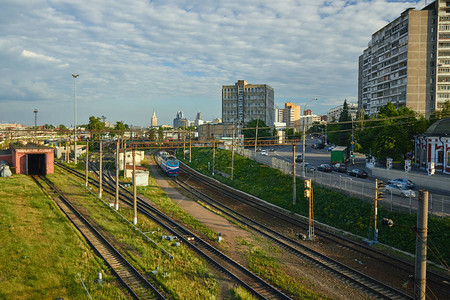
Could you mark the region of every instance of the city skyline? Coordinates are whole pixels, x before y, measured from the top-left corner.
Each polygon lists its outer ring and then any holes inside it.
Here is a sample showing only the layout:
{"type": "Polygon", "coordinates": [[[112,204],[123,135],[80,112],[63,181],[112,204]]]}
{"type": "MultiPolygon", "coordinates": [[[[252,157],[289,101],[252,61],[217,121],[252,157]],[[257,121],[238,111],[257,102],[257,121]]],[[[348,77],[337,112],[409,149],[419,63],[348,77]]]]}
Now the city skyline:
{"type": "Polygon", "coordinates": [[[320,99],[309,106],[316,115],[326,114],[327,110],[343,103],[344,99],[351,102],[357,102],[358,55],[366,48],[372,33],[386,25],[409,7],[423,8],[425,1],[301,1],[294,3],[287,1],[261,3],[250,1],[204,2],[128,1],[114,2],[104,6],[98,2],[5,1],[0,4],[2,34],[0,38],[0,58],[3,62],[0,77],[0,122],[15,122],[32,125],[34,121],[33,109],[39,109],[38,124],[73,125],[74,83],[76,79],[78,124],[87,124],[89,116],[106,116],[108,122],[122,121],[130,125],[149,126],[153,111],[157,112],[159,124],[171,124],[177,110],[184,111],[188,119],[194,119],[197,112],[202,111],[205,121],[221,117],[221,87],[241,79],[256,84],[267,84],[274,88],[276,106],[281,108],[286,100],[301,105],[313,98],[320,99]],[[77,79],[72,78],[71,74],[80,74],[77,79]]]}

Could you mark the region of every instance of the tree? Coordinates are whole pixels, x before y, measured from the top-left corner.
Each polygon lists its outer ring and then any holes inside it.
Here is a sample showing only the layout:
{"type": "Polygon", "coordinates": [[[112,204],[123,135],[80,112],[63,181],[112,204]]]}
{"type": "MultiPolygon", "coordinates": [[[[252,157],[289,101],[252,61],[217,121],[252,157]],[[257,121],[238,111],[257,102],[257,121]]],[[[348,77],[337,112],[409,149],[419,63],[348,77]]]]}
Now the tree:
{"type": "Polygon", "coordinates": [[[101,131],[105,129],[105,123],[101,121],[101,119],[100,117],[96,117],[92,116],[90,117],[89,118],[89,125],[88,123],[87,128],[90,132],[92,140],[93,139],[98,139],[100,132],[101,131]]]}
{"type": "Polygon", "coordinates": [[[158,130],[158,139],[159,141],[163,141],[164,139],[164,129],[161,127],[159,127],[158,130]]]}
{"type": "Polygon", "coordinates": [[[255,139],[256,135],[256,129],[258,126],[258,131],[257,136],[258,140],[260,140],[267,139],[272,137],[272,132],[271,128],[266,125],[264,121],[263,121],[259,119],[257,120],[252,120],[248,122],[245,126],[242,131],[245,138],[248,139],[255,139]]]}
{"type": "Polygon", "coordinates": [[[114,130],[121,136],[123,136],[125,131],[129,129],[129,125],[128,124],[124,124],[123,121],[117,121],[114,127],[114,130]]]}
{"type": "Polygon", "coordinates": [[[371,153],[379,159],[383,159],[390,157],[396,160],[402,160],[407,152],[413,151],[414,145],[414,136],[425,132],[429,123],[425,118],[409,108],[402,106],[397,109],[392,103],[389,103],[381,107],[377,116],[373,116],[369,119],[364,121],[364,125],[357,133],[357,139],[362,148],[361,151],[365,153],[371,153]]]}
{"type": "Polygon", "coordinates": [[[157,139],[157,129],[155,128],[150,128],[149,130],[149,134],[148,134],[150,142],[151,141],[156,141],[157,139]]]}
{"type": "Polygon", "coordinates": [[[352,128],[352,124],[353,126],[352,120],[346,100],[345,100],[343,105],[343,109],[340,115],[338,123],[333,123],[328,125],[328,132],[327,137],[330,142],[337,145],[346,146],[350,145],[351,140],[352,128]]]}

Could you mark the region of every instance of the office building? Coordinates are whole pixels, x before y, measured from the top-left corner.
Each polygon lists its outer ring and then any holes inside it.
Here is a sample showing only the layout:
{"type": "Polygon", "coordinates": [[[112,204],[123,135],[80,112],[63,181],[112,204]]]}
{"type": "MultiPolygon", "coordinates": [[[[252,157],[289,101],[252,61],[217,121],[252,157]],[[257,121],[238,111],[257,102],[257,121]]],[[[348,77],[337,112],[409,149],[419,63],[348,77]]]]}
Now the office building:
{"type": "Polygon", "coordinates": [[[249,84],[244,80],[239,80],[233,85],[226,85],[222,86],[222,119],[224,124],[234,124],[243,125],[249,122],[249,121],[259,119],[264,121],[266,125],[273,126],[275,118],[274,113],[274,89],[265,84],[249,84]]]}
{"type": "Polygon", "coordinates": [[[184,117],[184,113],[182,111],[178,111],[175,119],[173,119],[173,128],[175,129],[181,127],[185,127],[185,128],[189,126],[188,123],[187,119],[184,117]]]}
{"type": "Polygon", "coordinates": [[[359,58],[358,95],[358,106],[368,114],[377,114],[380,108],[390,102],[397,107],[406,106],[420,113],[428,116],[437,108],[449,98],[450,93],[450,10],[447,5],[448,1],[438,0],[419,10],[412,8],[406,10],[396,19],[373,34],[367,48],[359,58]]]}

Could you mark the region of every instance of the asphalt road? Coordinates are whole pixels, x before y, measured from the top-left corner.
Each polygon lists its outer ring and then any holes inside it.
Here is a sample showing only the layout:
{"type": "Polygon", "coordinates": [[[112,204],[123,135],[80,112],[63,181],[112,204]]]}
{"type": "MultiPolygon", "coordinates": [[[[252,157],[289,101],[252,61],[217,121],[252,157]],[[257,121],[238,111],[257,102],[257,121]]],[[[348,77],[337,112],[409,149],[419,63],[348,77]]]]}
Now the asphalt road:
{"type": "MultiPolygon", "coordinates": [[[[327,151],[328,146],[323,149],[317,149],[310,147],[317,141],[315,140],[307,139],[305,146],[305,161],[311,164],[317,168],[320,164],[330,164],[331,153],[327,151]]],[[[371,176],[371,170],[366,167],[365,155],[357,153],[355,153],[354,164],[348,164],[348,170],[355,169],[363,169],[369,173],[369,177],[364,179],[352,177],[344,173],[332,172],[330,176],[335,176],[337,180],[343,178],[350,178],[355,181],[365,182],[374,185],[376,177],[371,176]]],[[[275,146],[273,152],[268,152],[270,156],[292,163],[293,152],[292,154],[293,146],[275,146]]],[[[420,189],[424,189],[438,196],[450,197],[450,193],[448,189],[438,189],[432,188],[416,183],[416,191],[420,189]]],[[[302,154],[303,143],[301,141],[296,147],[296,155],[302,154]]],[[[297,174],[301,174],[301,168],[297,166],[297,174]]],[[[262,149],[267,149],[271,147],[262,147],[262,149]]]]}

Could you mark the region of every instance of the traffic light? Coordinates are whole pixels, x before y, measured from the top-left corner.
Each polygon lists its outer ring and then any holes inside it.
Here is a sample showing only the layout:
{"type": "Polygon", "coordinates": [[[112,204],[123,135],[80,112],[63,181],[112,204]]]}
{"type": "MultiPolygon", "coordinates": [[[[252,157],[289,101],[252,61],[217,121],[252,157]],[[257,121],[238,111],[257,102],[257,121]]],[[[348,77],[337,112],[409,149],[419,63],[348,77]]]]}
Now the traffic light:
{"type": "Polygon", "coordinates": [[[381,222],[382,224],[382,225],[390,227],[392,227],[394,223],[392,219],[384,218],[383,218],[381,222]]]}
{"type": "Polygon", "coordinates": [[[306,198],[310,198],[311,195],[311,191],[309,189],[305,189],[304,192],[304,197],[306,198]]]}
{"type": "Polygon", "coordinates": [[[305,179],[304,184],[305,189],[311,189],[311,180],[306,180],[305,179]]]}
{"type": "Polygon", "coordinates": [[[304,183],[305,190],[304,191],[304,197],[309,199],[311,196],[311,180],[305,180],[304,183]]]}
{"type": "Polygon", "coordinates": [[[379,191],[378,193],[377,191],[377,200],[381,201],[384,197],[383,192],[379,191]]]}

